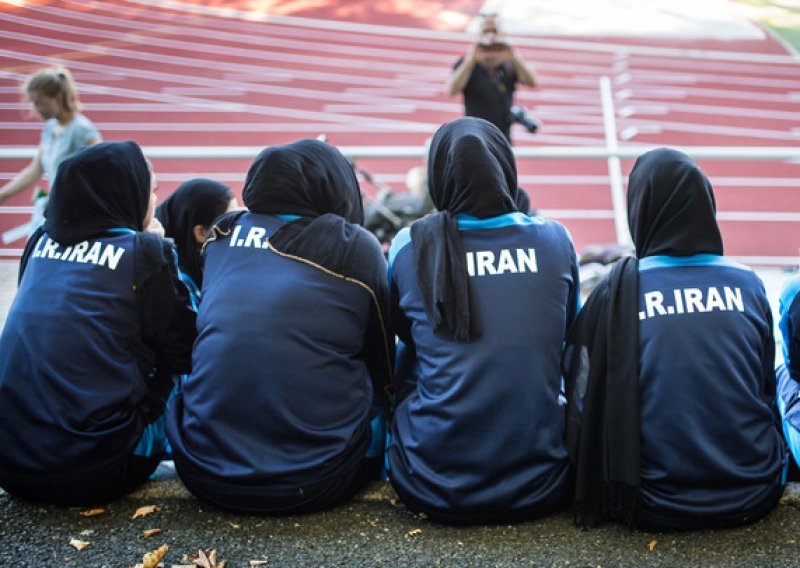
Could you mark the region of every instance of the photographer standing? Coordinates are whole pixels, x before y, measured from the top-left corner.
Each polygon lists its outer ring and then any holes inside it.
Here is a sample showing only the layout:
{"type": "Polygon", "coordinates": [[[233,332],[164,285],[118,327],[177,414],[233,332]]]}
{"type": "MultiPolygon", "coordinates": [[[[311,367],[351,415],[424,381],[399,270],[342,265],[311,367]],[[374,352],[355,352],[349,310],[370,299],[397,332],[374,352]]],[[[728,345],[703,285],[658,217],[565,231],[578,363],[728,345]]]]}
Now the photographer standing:
{"type": "Polygon", "coordinates": [[[537,84],[536,75],[516,53],[510,44],[501,40],[495,15],[485,15],[482,20],[478,37],[465,57],[461,57],[456,63],[448,85],[449,93],[454,96],[461,91],[464,95],[465,115],[482,118],[496,125],[510,142],[510,125],[517,120],[530,132],[535,132],[538,127],[537,122],[525,116],[523,108],[513,106],[513,95],[518,82],[531,87],[537,84]]]}

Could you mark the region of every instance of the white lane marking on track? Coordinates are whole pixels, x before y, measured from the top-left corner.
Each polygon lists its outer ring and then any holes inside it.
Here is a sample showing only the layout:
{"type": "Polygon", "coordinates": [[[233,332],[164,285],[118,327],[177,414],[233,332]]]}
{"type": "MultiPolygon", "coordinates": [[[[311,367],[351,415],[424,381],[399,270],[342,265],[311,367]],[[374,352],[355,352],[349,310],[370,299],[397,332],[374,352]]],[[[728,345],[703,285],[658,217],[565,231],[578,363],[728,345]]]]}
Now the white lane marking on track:
{"type": "MultiPolygon", "coordinates": [[[[0,19],[31,27],[38,27],[49,31],[48,36],[56,31],[65,33],[86,35],[91,42],[98,38],[172,48],[219,55],[246,57],[254,61],[265,60],[322,65],[329,67],[353,67],[356,59],[360,68],[378,71],[395,72],[414,72],[431,65],[436,56],[420,57],[420,62],[413,64],[401,63],[364,59],[356,48],[349,49],[346,53],[350,58],[340,58],[323,55],[325,51],[324,47],[330,47],[332,52],[336,52],[335,46],[327,44],[323,47],[316,43],[309,42],[307,48],[322,55],[304,55],[288,52],[278,52],[266,49],[240,48],[195,42],[173,40],[152,35],[141,35],[103,30],[94,30],[87,27],[39,21],[32,18],[24,18],[12,14],[0,13],[0,19]]],[[[90,44],[84,46],[83,50],[96,50],[104,53],[108,47],[90,44]]],[[[450,67],[453,61],[452,57],[442,58],[440,66],[450,67]]],[[[254,38],[253,43],[259,41],[254,38]]]]}
{"type": "MultiPolygon", "coordinates": [[[[217,83],[222,83],[220,87],[246,91],[256,93],[289,97],[293,99],[301,98],[316,101],[322,100],[326,97],[369,103],[405,101],[401,98],[380,100],[374,97],[336,91],[315,90],[305,87],[289,87],[249,82],[226,81],[217,79],[217,83]]],[[[173,83],[195,84],[200,87],[207,87],[210,78],[199,76],[193,76],[171,72],[165,72],[141,70],[131,67],[124,67],[118,66],[105,66],[109,69],[115,69],[114,74],[173,83]]],[[[460,112],[460,105],[456,102],[446,102],[417,100],[416,104],[421,108],[449,112],[460,112]]],[[[114,49],[112,54],[135,60],[143,59],[155,61],[169,59],[166,57],[153,56],[139,54],[132,50],[120,50],[114,49]]],[[[79,49],[81,44],[74,42],[66,42],[52,39],[40,38],[38,36],[25,39],[39,43],[59,46],[68,49],[79,49]]],[[[189,60],[196,67],[209,67],[212,65],[202,62],[189,60]]],[[[14,37],[18,34],[0,31],[0,37],[14,37]]]]}
{"type": "Polygon", "coordinates": [[[702,134],[728,137],[769,139],[776,140],[797,141],[800,135],[787,130],[751,128],[740,126],[729,126],[706,123],[702,124],[683,122],[678,122],[661,119],[656,123],[633,119],[626,119],[626,128],[636,128],[641,133],[647,133],[656,128],[661,132],[671,131],[700,133],[702,134]]]}
{"type": "MultiPolygon", "coordinates": [[[[114,48],[104,48],[103,54],[136,60],[141,60],[202,68],[216,68],[222,70],[230,68],[231,64],[222,62],[200,61],[190,58],[180,58],[166,55],[145,53],[133,50],[114,48]]],[[[250,82],[246,83],[229,81],[230,85],[221,85],[220,88],[230,88],[261,93],[316,100],[325,95],[329,95],[331,91],[320,91],[307,88],[295,88],[250,82]]],[[[83,45],[78,42],[72,42],[13,32],[0,32],[0,36],[79,51],[83,45]]],[[[127,75],[166,81],[178,79],[174,74],[140,71],[129,67],[130,71],[127,75]]],[[[455,103],[422,100],[418,100],[417,105],[421,108],[450,111],[458,108],[455,103]]],[[[366,97],[353,93],[337,94],[337,98],[343,97],[352,101],[379,103],[375,97],[366,97]]],[[[208,82],[207,78],[194,77],[192,81],[204,84],[208,82]]],[[[402,98],[403,89],[399,87],[395,94],[402,98]]],[[[386,105],[398,99],[397,97],[385,100],[386,105]]],[[[343,80],[340,75],[337,80],[343,80]]],[[[394,82],[388,78],[389,83],[394,82]]],[[[311,73],[305,73],[306,77],[311,73]]],[[[374,82],[375,78],[369,79],[374,82]]]]}
{"type": "Polygon", "coordinates": [[[692,88],[674,89],[649,85],[644,87],[629,88],[618,91],[615,95],[616,100],[624,100],[633,98],[640,99],[644,98],[663,99],[677,98],[684,99],[691,97],[702,98],[712,98],[730,100],[742,100],[752,102],[790,104],[796,103],[790,93],[765,93],[754,88],[750,90],[739,90],[704,88],[692,88]]]}
{"type": "MultiPolygon", "coordinates": [[[[783,63],[800,59],[793,54],[781,55],[695,49],[668,48],[614,43],[604,37],[597,42],[541,38],[528,38],[520,36],[514,38],[515,46],[548,47],[565,50],[566,49],[618,53],[634,53],[642,55],[675,57],[680,58],[705,58],[741,62],[783,63]]],[[[473,34],[434,31],[381,25],[310,19],[284,16],[270,16],[269,21],[276,24],[311,28],[340,30],[344,32],[367,33],[405,37],[448,40],[470,42],[474,36],[473,34]]],[[[246,18],[248,13],[241,11],[199,6],[168,0],[128,0],[129,2],[159,8],[167,8],[211,15],[229,19],[246,18]]]]}
{"type": "Polygon", "coordinates": [[[365,104],[325,104],[321,109],[326,112],[346,113],[357,114],[361,113],[366,114],[377,113],[410,114],[418,111],[418,106],[410,103],[402,104],[365,104]]]}
{"type": "MultiPolygon", "coordinates": [[[[523,187],[528,186],[538,186],[535,191],[558,191],[560,186],[584,186],[588,185],[599,186],[598,191],[608,185],[608,175],[519,175],[518,180],[523,187]]],[[[168,182],[181,182],[192,177],[207,177],[229,182],[243,182],[247,174],[243,172],[200,172],[196,170],[159,172],[159,181],[168,182]]],[[[384,183],[404,185],[407,178],[407,172],[372,172],[384,183]]],[[[0,173],[0,180],[9,180],[16,176],[15,172],[0,173]]],[[[32,206],[21,206],[20,212],[32,212],[32,206]]]]}
{"type": "MultiPolygon", "coordinates": [[[[371,129],[388,130],[402,132],[434,132],[439,124],[374,118],[366,121],[364,117],[264,105],[231,102],[165,94],[139,90],[87,84],[81,84],[82,92],[104,93],[153,101],[168,102],[178,104],[190,105],[196,108],[214,108],[233,112],[252,113],[261,115],[319,121],[323,123],[338,122],[360,125],[371,129]]],[[[113,66],[107,66],[75,60],[70,62],[71,69],[90,69],[94,71],[104,70],[109,73],[125,75],[125,71],[113,66]]],[[[41,56],[11,52],[0,48],[0,56],[12,57],[25,61],[32,61],[45,64],[52,63],[51,59],[41,56]]],[[[18,81],[23,81],[26,76],[16,73],[10,73],[0,70],[0,78],[6,77],[18,81]]]]}
{"type": "MultiPolygon", "coordinates": [[[[82,101],[82,111],[86,113],[97,112],[116,112],[137,113],[141,112],[146,113],[195,113],[199,111],[196,107],[187,107],[166,103],[127,103],[99,102],[86,102],[82,101]]],[[[0,110],[9,110],[30,111],[30,103],[18,103],[0,103],[0,110]]],[[[202,110],[205,112],[214,113],[227,112],[227,110],[218,108],[210,108],[202,110]]],[[[41,129],[41,123],[36,123],[37,128],[41,129]]],[[[13,91],[19,94],[19,87],[13,91]]]]}
{"type": "MultiPolygon", "coordinates": [[[[782,212],[732,211],[717,212],[717,217],[719,221],[740,222],[788,222],[792,223],[796,222],[800,222],[800,212],[794,212],[790,213],[782,212]]],[[[614,219],[614,213],[612,210],[586,209],[582,210],[576,209],[545,209],[538,211],[542,216],[549,217],[579,219],[614,219]]]]}
{"type": "Polygon", "coordinates": [[[595,210],[585,209],[581,210],[575,209],[544,209],[538,210],[538,214],[544,217],[566,219],[601,219],[614,220],[614,212],[611,210],[595,210]]]}
{"type": "Polygon", "coordinates": [[[246,89],[239,88],[209,87],[163,87],[160,91],[170,94],[182,95],[215,96],[231,96],[236,97],[243,96],[247,93],[246,89]]]}
{"type": "MultiPolygon", "coordinates": [[[[318,100],[332,93],[328,91],[317,91],[306,88],[294,88],[238,82],[230,82],[231,84],[219,87],[240,91],[245,90],[265,94],[270,94],[318,100]]],[[[173,81],[179,78],[183,78],[185,82],[207,83],[208,79],[197,77],[188,79],[186,75],[179,76],[174,74],[140,71],[131,68],[128,74],[144,78],[166,81],[173,81]]],[[[373,96],[366,97],[352,93],[343,95],[336,95],[337,98],[343,98],[375,105],[381,105],[381,112],[388,112],[392,105],[405,103],[396,103],[397,99],[387,99],[381,100],[373,96]]],[[[443,102],[415,99],[414,103],[418,108],[456,113],[460,112],[460,104],[455,102],[443,102]]],[[[163,56],[152,54],[145,55],[131,50],[114,49],[107,49],[109,55],[119,55],[135,59],[143,58],[154,61],[170,60],[169,56],[163,56]]],[[[25,37],[24,38],[43,43],[59,45],[68,49],[78,49],[81,44],[41,38],[37,36],[25,37]]],[[[205,68],[211,66],[210,62],[200,63],[192,59],[182,58],[177,62],[205,68]]],[[[551,90],[546,96],[562,100],[566,99],[559,92],[551,90]]],[[[590,91],[583,97],[587,100],[592,100],[593,96],[590,91]]],[[[226,64],[218,64],[219,67],[225,68],[226,64]]]]}
{"type": "Polygon", "coordinates": [[[724,211],[717,213],[717,219],[721,221],[734,221],[777,222],[800,222],[800,212],[770,212],[748,211],[724,211]]]}
{"type": "MultiPolygon", "coordinates": [[[[188,49],[218,54],[222,52],[230,56],[238,54],[252,58],[261,59],[270,55],[262,50],[235,48],[210,44],[201,44],[197,42],[187,42],[148,36],[147,41],[153,45],[160,45],[177,49],[188,49]]],[[[86,33],[93,38],[104,33],[106,37],[111,37],[133,41],[142,41],[142,37],[129,34],[109,32],[93,29],[86,29],[86,33]]],[[[562,72],[567,71],[580,72],[578,68],[568,69],[563,62],[552,62],[550,57],[543,57],[537,67],[541,70],[550,68],[554,71],[562,72]]],[[[74,26],[48,24],[49,26],[72,31],[76,34],[81,28],[74,26]]],[[[426,64],[430,64],[432,54],[426,53],[416,54],[426,64]]],[[[402,50],[405,61],[415,56],[415,52],[406,48],[402,50]]],[[[116,21],[118,25],[135,25],[135,22],[114,20],[110,18],[104,18],[100,21],[116,21]]],[[[344,46],[347,50],[351,50],[356,55],[365,48],[359,47],[344,46]]],[[[586,72],[600,73],[604,69],[597,67],[582,70],[586,72]]],[[[317,51],[321,46],[316,42],[306,42],[302,45],[313,46],[317,51]]],[[[323,48],[327,51],[337,47],[326,43],[323,48]]],[[[29,25],[35,25],[36,20],[27,19],[29,25]]],[[[262,35],[259,44],[267,40],[262,35]]],[[[759,73],[763,76],[765,70],[759,69],[759,73]]],[[[145,27],[148,31],[152,31],[152,27],[145,27]]],[[[447,64],[452,63],[448,55],[447,64]]],[[[176,28],[176,33],[180,33],[180,28],[176,28]]],[[[389,50],[393,53],[397,50],[389,50]]]]}
{"type": "MultiPolygon", "coordinates": [[[[228,10],[222,18],[217,11],[208,12],[216,19],[186,18],[179,13],[166,12],[159,6],[160,2],[143,2],[139,3],[155,9],[130,8],[119,5],[94,1],[81,3],[81,18],[93,18],[99,9],[116,15],[135,15],[137,19],[149,18],[157,22],[172,21],[181,26],[196,29],[198,37],[213,30],[192,27],[198,25],[220,29],[233,30],[235,34],[263,34],[264,26],[274,24],[278,34],[306,38],[312,35],[322,41],[330,40],[337,41],[341,34],[331,30],[351,31],[354,43],[360,40],[373,44],[378,42],[388,47],[398,47],[404,50],[411,48],[441,52],[443,42],[457,43],[463,51],[472,39],[472,34],[432,31],[381,25],[358,25],[360,30],[345,30],[346,22],[335,22],[274,16],[265,23],[242,21],[235,19],[228,10]],[[86,3],[93,7],[91,12],[84,12],[86,3]],[[308,24],[304,30],[298,19],[308,24]]],[[[720,60],[722,65],[734,65],[741,68],[749,62],[760,63],[758,67],[750,66],[758,73],[768,73],[763,64],[771,63],[784,66],[783,72],[788,76],[797,73],[791,64],[800,58],[790,55],[759,54],[709,50],[664,48],[645,45],[617,44],[609,42],[607,37],[597,41],[583,41],[520,37],[515,38],[515,44],[524,50],[527,46],[553,50],[561,57],[569,57],[571,51],[576,51],[575,56],[582,59],[598,54],[618,54],[641,55],[674,59],[675,64],[691,64],[698,59],[711,59],[700,63],[704,66],[715,65],[714,59],[720,60]]],[[[46,10],[59,10],[51,7],[33,6],[29,9],[46,10]]],[[[553,54],[544,54],[543,60],[553,60],[553,54]]],[[[174,9],[180,10],[188,6],[175,3],[174,9]]],[[[69,17],[68,10],[60,10],[61,14],[69,17]]]]}
{"type": "Polygon", "coordinates": [[[664,71],[654,72],[639,70],[634,70],[625,74],[624,82],[619,80],[619,84],[654,84],[658,85],[669,84],[676,84],[695,85],[699,83],[711,83],[717,85],[729,85],[749,87],[757,86],[762,89],[800,89],[800,81],[783,78],[755,77],[739,73],[733,74],[708,73],[697,71],[690,73],[683,71],[664,71]]]}
{"type": "MultiPolygon", "coordinates": [[[[599,186],[601,190],[608,185],[608,175],[580,175],[576,174],[558,175],[529,175],[523,174],[518,176],[518,180],[521,186],[537,186],[535,191],[558,191],[559,186],[599,186]]],[[[714,188],[718,190],[722,189],[738,191],[756,190],[761,191],[767,190],[798,189],[799,181],[795,178],[760,177],[756,178],[739,178],[720,176],[715,176],[713,180],[714,188]]],[[[159,172],[159,180],[166,182],[180,182],[192,177],[209,177],[218,178],[222,181],[239,182],[245,180],[245,174],[237,172],[210,172],[206,173],[193,170],[178,172],[159,172]]],[[[404,184],[407,177],[407,172],[383,172],[376,174],[382,181],[392,184],[404,184]]],[[[9,180],[14,178],[17,172],[5,172],[0,174],[0,180],[9,180]]],[[[308,125],[307,131],[318,132],[322,125],[308,125]]],[[[287,130],[290,125],[283,124],[281,130],[287,130]]],[[[25,206],[25,212],[28,212],[29,206],[25,206]]],[[[330,125],[326,126],[330,131],[330,125]]]]}
{"type": "Polygon", "coordinates": [[[662,116],[670,112],[706,115],[732,116],[741,117],[744,112],[748,118],[753,118],[769,120],[785,120],[797,124],[800,120],[800,112],[782,111],[754,108],[728,107],[717,105],[710,105],[683,103],[671,103],[667,105],[658,105],[634,103],[618,110],[618,116],[626,118],[636,115],[655,115],[662,116]]]}
{"type": "MultiPolygon", "coordinates": [[[[299,50],[319,51],[364,57],[372,57],[402,61],[417,60],[421,63],[429,63],[438,59],[450,61],[449,56],[442,55],[442,43],[424,44],[418,48],[412,43],[404,42],[404,51],[399,51],[391,46],[387,48],[373,47],[376,42],[381,42],[382,35],[370,39],[370,45],[352,45],[352,37],[341,34],[329,34],[321,35],[312,30],[295,35],[303,40],[285,39],[285,28],[264,21],[259,30],[250,30],[246,32],[230,32],[196,27],[194,21],[184,19],[167,24],[167,30],[179,36],[184,35],[231,42],[299,50]],[[322,48],[320,42],[330,41],[335,43],[324,43],[322,48]],[[351,40],[343,43],[343,38],[351,40]],[[265,30],[271,34],[265,36],[265,30]],[[195,29],[199,33],[192,33],[195,29]]],[[[43,5],[31,5],[28,9],[41,13],[79,20],[82,24],[89,22],[102,25],[120,26],[143,32],[154,32],[153,24],[122,18],[100,16],[93,12],[77,12],[43,5]]],[[[258,58],[258,49],[245,49],[221,45],[218,52],[228,54],[249,53],[258,58]]],[[[151,16],[154,22],[160,23],[164,27],[164,16],[151,16]]],[[[137,13],[137,20],[142,18],[142,13],[137,13]]],[[[189,46],[194,42],[188,40],[184,42],[189,46]]]]}
{"type": "Polygon", "coordinates": [[[630,126],[622,129],[619,134],[619,138],[626,141],[634,138],[640,134],[646,134],[650,135],[655,134],[659,134],[664,130],[660,125],[652,124],[643,124],[639,126],[630,126]]]}

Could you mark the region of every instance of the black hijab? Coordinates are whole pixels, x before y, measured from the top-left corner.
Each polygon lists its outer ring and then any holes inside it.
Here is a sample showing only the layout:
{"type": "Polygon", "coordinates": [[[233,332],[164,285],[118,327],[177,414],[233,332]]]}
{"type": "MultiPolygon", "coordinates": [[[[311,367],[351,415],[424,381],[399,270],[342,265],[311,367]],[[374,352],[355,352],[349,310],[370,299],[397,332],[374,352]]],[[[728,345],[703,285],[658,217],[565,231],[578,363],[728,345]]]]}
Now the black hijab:
{"type": "Polygon", "coordinates": [[[126,228],[142,232],[144,218],[149,204],[151,175],[145,158],[139,146],[133,142],[106,142],[84,148],[65,160],[59,165],[48,202],[44,229],[51,237],[62,245],[69,246],[98,235],[112,228],[126,228]]]}
{"type": "Polygon", "coordinates": [[[629,226],[636,248],[638,258],[655,255],[685,256],[702,253],[723,254],[723,245],[716,219],[716,206],[711,184],[697,165],[684,153],[668,148],[659,148],[646,153],[638,158],[629,176],[628,189],[628,204],[629,226]]]}
{"type": "Polygon", "coordinates": [[[287,145],[267,148],[260,153],[249,169],[243,190],[244,205],[251,211],[257,213],[298,215],[302,217],[316,217],[326,214],[334,214],[353,224],[363,225],[364,216],[359,186],[351,164],[335,147],[316,140],[301,140],[287,145]]]}
{"type": "Polygon", "coordinates": [[[188,308],[189,300],[185,287],[179,286],[172,245],[157,235],[143,230],[151,193],[151,171],[140,147],[135,142],[106,142],[84,148],[62,162],[58,168],[46,211],[46,222],[32,235],[24,252],[20,267],[20,280],[36,243],[44,232],[63,246],[70,246],[105,233],[110,229],[125,228],[134,231],[133,272],[131,287],[139,299],[140,334],[151,352],[138,354],[140,361],[148,361],[155,365],[155,373],[148,381],[148,394],[140,409],[148,421],[156,419],[163,411],[164,402],[172,386],[172,373],[187,372],[186,359],[180,354],[190,352],[193,335],[188,330],[194,330],[194,312],[188,308]]]}
{"type": "Polygon", "coordinates": [[[467,117],[443,125],[432,138],[428,162],[428,181],[431,198],[438,211],[417,221],[411,226],[412,248],[417,275],[427,318],[437,335],[465,342],[480,336],[480,327],[470,310],[469,286],[464,249],[459,235],[456,214],[463,213],[479,218],[488,218],[515,211],[518,191],[516,165],[510,144],[497,127],[482,119],[467,117]]]}
{"type": "Polygon", "coordinates": [[[359,186],[351,164],[334,146],[315,140],[308,139],[281,146],[270,147],[261,152],[249,169],[243,190],[244,205],[252,212],[267,214],[287,214],[301,216],[298,220],[285,224],[270,239],[271,244],[280,252],[310,260],[335,272],[347,275],[369,283],[371,289],[382,288],[385,275],[382,267],[360,262],[358,258],[364,247],[373,247],[374,238],[360,226],[363,222],[364,216],[359,186]]]}
{"type": "MultiPolygon", "coordinates": [[[[364,217],[359,186],[351,164],[335,147],[316,140],[301,140],[287,145],[267,148],[261,152],[249,169],[243,190],[244,205],[253,213],[300,215],[299,219],[284,224],[269,239],[271,247],[280,255],[315,264],[342,277],[353,280],[367,287],[373,298],[374,306],[365,335],[365,362],[374,381],[388,390],[391,384],[394,347],[394,336],[386,327],[388,308],[388,284],[386,276],[386,262],[377,239],[361,226],[364,217]]],[[[230,213],[216,222],[222,234],[229,229],[241,213],[230,213]]]]}
{"type": "Polygon", "coordinates": [[[229,187],[214,180],[196,177],[183,183],[164,201],[156,208],[156,216],[164,227],[166,236],[174,240],[181,269],[199,286],[202,278],[202,262],[199,245],[194,236],[193,229],[197,224],[210,228],[214,220],[227,211],[228,205],[234,196],[229,187]]]}
{"type": "MultiPolygon", "coordinates": [[[[637,259],[628,257],[618,261],[607,278],[593,291],[570,332],[565,353],[565,375],[568,401],[567,447],[576,466],[575,521],[579,526],[591,526],[605,519],[617,519],[632,525],[637,522],[641,480],[641,440],[639,388],[639,280],[637,259]]],[[[629,177],[628,190],[628,208],[629,226],[639,258],[660,254],[686,256],[701,253],[722,254],[722,243],[715,216],[715,205],[711,185],[695,163],[683,153],[666,147],[645,153],[637,160],[629,177]]]]}

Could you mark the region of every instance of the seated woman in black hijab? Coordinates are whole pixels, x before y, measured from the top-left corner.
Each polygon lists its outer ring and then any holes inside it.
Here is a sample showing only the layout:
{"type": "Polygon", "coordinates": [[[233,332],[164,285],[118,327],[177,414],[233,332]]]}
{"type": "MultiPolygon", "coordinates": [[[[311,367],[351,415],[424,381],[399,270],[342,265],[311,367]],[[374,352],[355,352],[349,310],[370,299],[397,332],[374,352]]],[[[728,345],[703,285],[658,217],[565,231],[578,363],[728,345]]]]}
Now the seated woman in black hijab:
{"type": "Polygon", "coordinates": [[[193,303],[196,309],[201,296],[202,272],[201,248],[214,220],[223,214],[237,207],[236,199],[229,187],[212,179],[196,178],[187,181],[178,186],[169,197],[157,207],[155,215],[164,228],[165,236],[173,240],[177,251],[181,277],[191,292],[193,303]]]}
{"type": "Polygon", "coordinates": [[[158,235],[142,232],[151,223],[155,208],[155,179],[140,148],[133,141],[93,145],[62,162],[56,176],[44,226],[33,235],[23,254],[19,287],[0,341],[0,485],[13,495],[32,500],[67,505],[99,504],[127,493],[146,480],[158,464],[166,442],[163,413],[173,374],[189,371],[195,316],[186,306],[189,294],[179,280],[172,247],[158,235]]]}
{"type": "Polygon", "coordinates": [[[168,427],[177,472],[188,488],[197,496],[225,509],[251,513],[286,514],[312,511],[336,505],[352,495],[382,463],[383,432],[372,430],[390,380],[393,335],[386,329],[386,265],[378,241],[361,227],[363,212],[358,184],[349,162],[338,150],[319,141],[305,140],[264,150],[250,167],[242,193],[248,212],[231,212],[218,220],[204,248],[203,298],[198,312],[198,336],[193,355],[193,371],[172,403],[168,427]]]}
{"type": "Polygon", "coordinates": [[[568,500],[569,459],[564,444],[565,413],[560,394],[561,379],[560,364],[565,334],[578,309],[579,289],[576,255],[570,238],[562,224],[518,211],[516,168],[510,144],[494,125],[477,118],[463,118],[442,126],[433,138],[428,164],[430,195],[439,212],[425,217],[397,234],[390,250],[390,306],[393,325],[399,338],[396,374],[396,405],[388,450],[390,480],[406,506],[438,521],[458,524],[515,522],[547,514],[568,500]]]}
{"type": "Polygon", "coordinates": [[[628,217],[637,257],[620,260],[593,292],[570,333],[567,350],[568,446],[576,465],[576,524],[587,526],[610,518],[640,527],[661,530],[733,526],[758,519],[774,508],[781,494],[786,451],[771,407],[775,398],[774,345],[771,313],[762,282],[750,269],[722,256],[723,246],[715,215],[715,201],[709,181],[689,156],[664,148],[645,153],[636,161],[628,182],[628,217]]]}

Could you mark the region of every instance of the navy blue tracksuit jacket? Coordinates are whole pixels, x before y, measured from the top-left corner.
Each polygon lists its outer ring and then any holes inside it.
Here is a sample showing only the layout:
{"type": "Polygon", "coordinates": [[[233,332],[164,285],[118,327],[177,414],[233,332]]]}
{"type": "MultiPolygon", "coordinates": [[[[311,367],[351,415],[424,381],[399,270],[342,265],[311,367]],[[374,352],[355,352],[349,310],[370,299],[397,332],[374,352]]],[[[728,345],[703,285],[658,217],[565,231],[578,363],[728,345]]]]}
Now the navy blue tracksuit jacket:
{"type": "MultiPolygon", "coordinates": [[[[13,486],[65,486],[91,479],[102,479],[124,469],[127,461],[137,448],[146,426],[164,412],[163,403],[171,387],[171,373],[188,371],[191,342],[194,336],[193,318],[184,329],[149,330],[147,322],[160,318],[168,321],[170,313],[147,314],[146,285],[139,282],[136,249],[137,236],[133,231],[125,231],[64,247],[44,233],[33,248],[0,339],[0,478],[13,486]],[[154,377],[155,367],[161,367],[159,385],[154,377]]],[[[180,305],[159,305],[157,310],[180,310],[180,305]]],[[[181,286],[174,266],[174,287],[181,286]]],[[[178,302],[185,301],[186,292],[174,298],[178,302]]],[[[161,298],[151,298],[157,305],[161,298]]]]}
{"type": "MultiPolygon", "coordinates": [[[[382,393],[383,385],[373,380],[367,368],[373,359],[386,366],[386,352],[368,349],[365,337],[375,312],[371,295],[365,288],[311,264],[282,256],[270,249],[267,240],[285,221],[277,216],[245,212],[229,234],[205,245],[202,299],[198,314],[198,336],[193,353],[193,367],[172,407],[167,427],[179,475],[191,487],[225,507],[227,498],[254,494],[280,499],[300,498],[358,466],[370,441],[369,422],[373,400],[382,393]]],[[[364,262],[385,262],[376,240],[375,257],[364,262]]]]}
{"type": "Polygon", "coordinates": [[[445,517],[496,520],[498,516],[520,513],[533,514],[565,496],[569,469],[568,457],[564,445],[565,412],[560,395],[561,383],[560,363],[565,334],[578,309],[579,289],[576,259],[571,240],[561,224],[516,212],[481,220],[459,213],[459,229],[466,253],[474,313],[482,324],[482,337],[472,342],[449,341],[434,334],[427,320],[417,284],[409,230],[400,231],[390,250],[390,306],[393,323],[399,338],[396,374],[397,400],[388,451],[391,482],[411,507],[445,517]]]}
{"type": "Polygon", "coordinates": [[[774,354],[771,313],[762,283],[750,269],[721,256],[702,254],[688,257],[652,256],[640,260],[640,356],[642,455],[642,518],[662,526],[685,526],[686,519],[731,516],[774,502],[774,495],[781,490],[781,477],[786,451],[772,409],[775,393],[774,354]]]}

